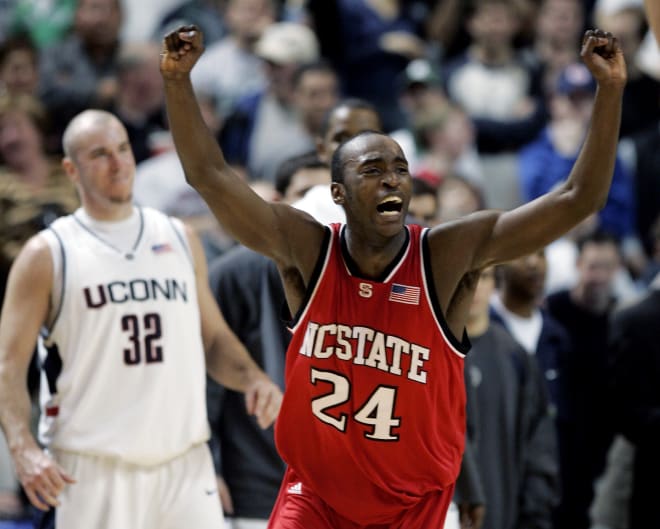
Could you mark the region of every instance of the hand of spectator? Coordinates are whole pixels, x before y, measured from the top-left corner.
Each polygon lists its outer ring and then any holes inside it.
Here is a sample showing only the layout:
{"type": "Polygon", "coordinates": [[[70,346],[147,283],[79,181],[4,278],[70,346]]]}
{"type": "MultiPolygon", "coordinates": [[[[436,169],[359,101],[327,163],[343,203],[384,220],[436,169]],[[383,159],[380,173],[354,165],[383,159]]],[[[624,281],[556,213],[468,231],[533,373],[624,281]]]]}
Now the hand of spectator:
{"type": "Polygon", "coordinates": [[[249,386],[245,393],[246,401],[246,405],[248,413],[255,416],[260,427],[264,429],[269,427],[275,421],[280,409],[282,398],[282,393],[279,387],[268,378],[259,378],[249,386]]]}
{"type": "Polygon", "coordinates": [[[51,507],[59,506],[58,496],[67,484],[75,483],[74,479],[70,476],[49,456],[36,445],[13,453],[17,475],[32,505],[41,510],[46,511],[51,507]]]}
{"type": "Polygon", "coordinates": [[[201,30],[193,25],[188,25],[179,27],[166,35],[163,40],[163,47],[160,56],[161,57],[160,66],[161,74],[168,79],[175,79],[179,78],[183,75],[189,74],[196,62],[204,51],[203,40],[203,36],[201,30]]]}
{"type": "Polygon", "coordinates": [[[586,31],[583,38],[581,53],[582,60],[589,69],[599,85],[606,85],[622,87],[625,85],[627,79],[626,66],[623,53],[618,40],[609,32],[596,29],[586,31]]]}
{"type": "Polygon", "coordinates": [[[461,529],[480,529],[483,523],[485,512],[485,506],[481,504],[470,504],[464,503],[459,505],[460,521],[460,525],[461,529]]]}
{"type": "Polygon", "coordinates": [[[220,499],[224,514],[229,515],[233,515],[234,513],[233,503],[231,495],[229,488],[226,483],[222,476],[218,475],[217,474],[216,478],[218,493],[220,499]]]}
{"type": "Polygon", "coordinates": [[[423,57],[425,53],[425,47],[423,41],[413,34],[403,31],[389,31],[380,36],[379,43],[381,49],[390,53],[403,56],[411,60],[423,57]]]}

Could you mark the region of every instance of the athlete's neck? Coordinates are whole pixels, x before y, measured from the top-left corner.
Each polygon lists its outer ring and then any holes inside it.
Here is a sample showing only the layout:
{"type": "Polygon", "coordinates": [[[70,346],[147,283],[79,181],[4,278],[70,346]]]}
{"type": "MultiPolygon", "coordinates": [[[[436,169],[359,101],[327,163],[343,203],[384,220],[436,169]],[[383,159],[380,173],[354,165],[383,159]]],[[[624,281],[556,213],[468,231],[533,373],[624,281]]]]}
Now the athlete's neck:
{"type": "Polygon", "coordinates": [[[396,235],[386,239],[382,238],[378,240],[371,238],[362,236],[355,230],[350,230],[347,226],[345,235],[348,252],[362,274],[367,277],[371,277],[375,278],[380,277],[383,272],[392,262],[400,251],[407,238],[405,227],[396,235]]]}
{"type": "Polygon", "coordinates": [[[134,209],[132,202],[125,202],[120,204],[115,203],[105,206],[101,206],[83,202],[83,208],[87,215],[94,220],[108,222],[127,220],[133,213],[134,209]]]}

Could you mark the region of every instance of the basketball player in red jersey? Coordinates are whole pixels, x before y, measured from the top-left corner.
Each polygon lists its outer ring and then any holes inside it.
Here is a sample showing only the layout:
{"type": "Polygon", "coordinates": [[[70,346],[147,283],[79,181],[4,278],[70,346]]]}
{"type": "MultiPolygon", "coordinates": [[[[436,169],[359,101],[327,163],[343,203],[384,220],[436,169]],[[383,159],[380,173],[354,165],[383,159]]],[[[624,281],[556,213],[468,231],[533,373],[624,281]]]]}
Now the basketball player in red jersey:
{"type": "Polygon", "coordinates": [[[483,211],[429,230],[403,225],[411,193],[411,177],[400,145],[382,133],[363,133],[342,144],[332,157],[332,199],[346,209],[346,225],[322,226],[309,216],[285,205],[263,202],[228,166],[219,147],[202,122],[188,74],[203,51],[202,34],[190,25],[166,35],[161,61],[171,128],[189,182],[201,193],[225,228],[243,244],[274,259],[280,271],[294,319],[292,342],[287,354],[286,391],[276,429],[276,443],[288,467],[269,525],[272,529],[441,529],[462,456],[465,423],[464,408],[463,357],[470,346],[463,332],[473,289],[482,268],[530,253],[552,241],[604,205],[613,171],[626,69],[621,50],[613,36],[596,30],[585,33],[581,56],[598,83],[592,123],[579,158],[566,182],[541,198],[508,212],[483,211]]]}

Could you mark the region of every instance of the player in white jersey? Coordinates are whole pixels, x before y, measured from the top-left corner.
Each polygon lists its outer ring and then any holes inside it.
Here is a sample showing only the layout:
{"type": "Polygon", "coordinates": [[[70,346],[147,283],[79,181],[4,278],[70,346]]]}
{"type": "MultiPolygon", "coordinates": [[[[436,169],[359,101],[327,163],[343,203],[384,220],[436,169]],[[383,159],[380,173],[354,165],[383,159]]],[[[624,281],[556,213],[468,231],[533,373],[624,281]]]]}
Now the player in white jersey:
{"type": "Polygon", "coordinates": [[[140,209],[131,204],[135,162],[124,126],[111,113],[96,110],[80,113],[68,126],[63,139],[65,155],[63,165],[81,195],[82,208],[29,240],[12,268],[0,323],[0,422],[6,434],[20,481],[33,505],[49,513],[43,526],[63,528],[217,529],[223,526],[211,457],[205,442],[208,438],[205,396],[205,370],[225,386],[245,393],[248,408],[262,427],[268,427],[278,414],[281,392],[254,362],[226,324],[208,288],[205,257],[197,236],[179,221],[150,209],[140,209]],[[42,380],[40,439],[46,450],[42,450],[29,430],[29,398],[25,384],[27,368],[40,333],[40,358],[44,373],[42,380]]]}

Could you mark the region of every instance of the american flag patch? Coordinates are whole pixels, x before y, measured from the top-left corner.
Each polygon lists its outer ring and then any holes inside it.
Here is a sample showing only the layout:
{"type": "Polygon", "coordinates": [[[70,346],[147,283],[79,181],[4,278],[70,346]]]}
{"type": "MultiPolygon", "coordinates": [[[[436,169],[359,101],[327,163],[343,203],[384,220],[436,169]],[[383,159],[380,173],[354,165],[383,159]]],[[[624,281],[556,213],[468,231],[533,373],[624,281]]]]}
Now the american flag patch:
{"type": "Polygon", "coordinates": [[[169,243],[164,243],[160,244],[152,245],[151,249],[154,253],[159,254],[167,252],[173,251],[173,249],[169,243]]]}
{"type": "Polygon", "coordinates": [[[393,284],[390,291],[389,297],[389,301],[397,302],[406,304],[419,305],[420,293],[420,287],[410,286],[398,284],[393,284]]]}

